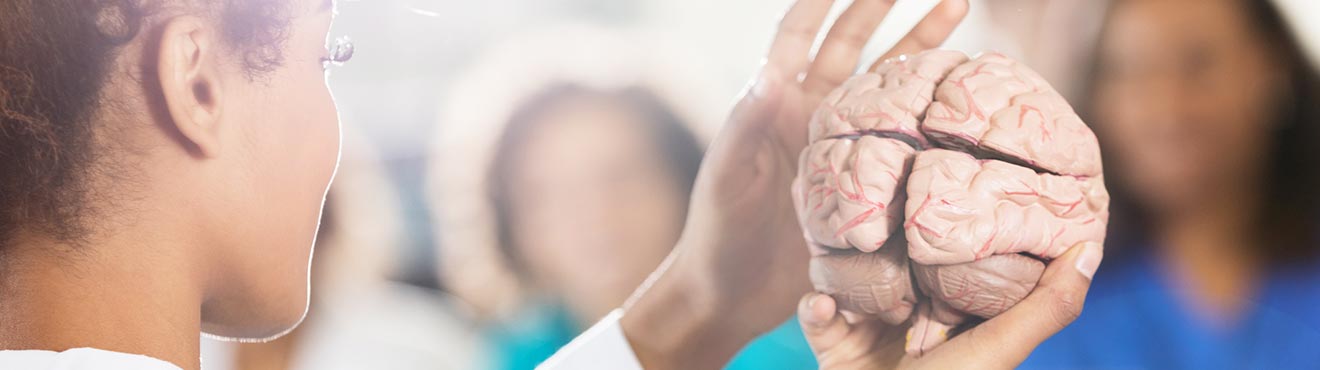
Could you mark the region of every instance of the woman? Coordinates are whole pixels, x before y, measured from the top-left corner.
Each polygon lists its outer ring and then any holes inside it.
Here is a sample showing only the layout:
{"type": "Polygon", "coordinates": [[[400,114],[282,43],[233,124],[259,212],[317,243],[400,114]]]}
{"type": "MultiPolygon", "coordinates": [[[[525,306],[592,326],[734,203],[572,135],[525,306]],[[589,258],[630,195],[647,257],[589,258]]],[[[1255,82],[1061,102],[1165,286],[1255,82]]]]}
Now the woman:
{"type": "Polygon", "coordinates": [[[272,338],[290,330],[302,319],[308,300],[308,263],[324,196],[337,164],[339,132],[334,100],[325,84],[326,66],[347,60],[347,53],[333,53],[324,46],[334,12],[331,0],[194,2],[22,0],[7,2],[0,14],[0,147],[5,148],[0,180],[3,239],[0,258],[0,348],[56,350],[0,353],[0,368],[39,368],[72,364],[151,369],[199,366],[199,331],[233,338],[272,338]]]}
{"type": "Polygon", "coordinates": [[[701,146],[670,109],[646,90],[596,91],[575,85],[564,84],[547,88],[516,108],[497,143],[488,173],[488,191],[494,212],[499,251],[503,261],[534,296],[509,323],[491,332],[497,348],[496,361],[504,362],[500,368],[519,369],[531,368],[582,330],[579,324],[594,322],[622,303],[632,291],[669,252],[680,233],[687,208],[682,200],[687,198],[701,158],[701,146]]]}
{"type": "Polygon", "coordinates": [[[1040,347],[1026,367],[1139,368],[1318,368],[1320,361],[1315,345],[1320,339],[1320,239],[1320,149],[1320,79],[1270,2],[1237,0],[1199,1],[1115,1],[1101,41],[1093,91],[1096,130],[1105,146],[1106,162],[1116,202],[1113,226],[1112,251],[1126,255],[1110,260],[1095,282],[1086,312],[1074,325],[1040,347]]]}
{"type": "MultiPolygon", "coordinates": [[[[492,330],[496,368],[530,369],[597,320],[621,304],[671,250],[681,232],[691,189],[701,162],[702,146],[670,107],[649,91],[638,87],[604,90],[564,83],[554,84],[523,102],[511,116],[495,146],[487,183],[495,217],[498,245],[504,262],[538,297],[532,299],[508,322],[492,330]]],[[[733,367],[815,368],[815,364],[794,323],[773,335],[755,343],[734,361],[733,367]]]]}

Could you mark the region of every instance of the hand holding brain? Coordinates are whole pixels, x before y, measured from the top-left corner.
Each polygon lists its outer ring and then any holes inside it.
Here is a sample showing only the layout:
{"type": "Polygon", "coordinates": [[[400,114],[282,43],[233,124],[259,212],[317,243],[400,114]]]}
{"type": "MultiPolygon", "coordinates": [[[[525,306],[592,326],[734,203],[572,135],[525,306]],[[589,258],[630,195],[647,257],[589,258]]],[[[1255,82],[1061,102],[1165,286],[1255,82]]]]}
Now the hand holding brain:
{"type": "Polygon", "coordinates": [[[1103,242],[1110,199],[1102,181],[1099,147],[1094,135],[1062,97],[1032,70],[1000,54],[986,54],[970,60],[961,52],[933,50],[884,62],[874,72],[855,76],[826,97],[810,121],[809,145],[801,154],[798,176],[793,185],[794,201],[812,254],[811,279],[817,290],[833,296],[850,321],[873,317],[895,325],[912,318],[907,351],[922,353],[945,341],[949,330],[975,316],[989,319],[1023,299],[1039,281],[1045,263],[1082,241],[1103,242]]]}

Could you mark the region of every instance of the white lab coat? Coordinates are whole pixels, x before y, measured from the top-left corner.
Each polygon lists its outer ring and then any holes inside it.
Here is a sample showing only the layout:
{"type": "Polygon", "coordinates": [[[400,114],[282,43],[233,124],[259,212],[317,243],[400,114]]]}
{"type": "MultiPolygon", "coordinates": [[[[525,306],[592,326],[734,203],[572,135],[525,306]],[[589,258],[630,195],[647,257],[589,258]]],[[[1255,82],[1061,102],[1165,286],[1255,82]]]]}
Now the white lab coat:
{"type": "Polygon", "coordinates": [[[40,350],[12,350],[0,351],[0,369],[47,370],[182,370],[177,366],[165,361],[146,356],[109,351],[91,348],[78,348],[59,352],[40,350]]]}
{"type": "Polygon", "coordinates": [[[601,369],[638,370],[642,369],[641,365],[622,330],[619,321],[623,314],[623,309],[616,309],[596,324],[562,348],[553,356],[536,368],[547,370],[590,370],[601,369]]]}

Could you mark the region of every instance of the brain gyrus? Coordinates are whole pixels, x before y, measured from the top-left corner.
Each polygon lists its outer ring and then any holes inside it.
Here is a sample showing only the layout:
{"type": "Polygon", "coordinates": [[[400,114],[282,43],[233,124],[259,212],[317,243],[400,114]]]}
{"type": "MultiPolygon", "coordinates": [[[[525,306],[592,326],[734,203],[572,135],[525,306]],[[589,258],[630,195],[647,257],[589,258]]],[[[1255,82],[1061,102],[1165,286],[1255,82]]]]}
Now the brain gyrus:
{"type": "Polygon", "coordinates": [[[811,279],[817,290],[833,296],[850,321],[872,316],[895,325],[912,319],[908,352],[922,353],[945,341],[950,330],[974,317],[987,318],[1000,314],[1025,297],[1035,286],[1047,262],[1080,242],[1103,242],[1108,216],[1109,196],[1104,186],[1099,147],[1095,136],[1060,95],[1036,73],[1004,55],[989,53],[970,59],[962,52],[935,50],[885,61],[873,72],[854,76],[826,97],[813,116],[809,126],[809,145],[802,153],[792,193],[812,256],[811,279]]]}

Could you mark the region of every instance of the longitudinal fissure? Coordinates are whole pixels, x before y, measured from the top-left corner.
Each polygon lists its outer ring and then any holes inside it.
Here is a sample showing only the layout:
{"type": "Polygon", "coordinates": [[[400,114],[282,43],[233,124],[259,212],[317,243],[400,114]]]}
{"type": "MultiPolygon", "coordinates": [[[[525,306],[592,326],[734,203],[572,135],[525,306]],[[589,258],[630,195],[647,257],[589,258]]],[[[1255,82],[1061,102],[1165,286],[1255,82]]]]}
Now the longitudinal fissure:
{"type": "Polygon", "coordinates": [[[828,137],[825,139],[832,139],[857,140],[864,136],[869,136],[892,139],[900,141],[919,151],[926,149],[919,139],[914,135],[922,135],[918,133],[909,133],[892,130],[860,130],[849,133],[841,134],[828,137]]]}
{"type": "Polygon", "coordinates": [[[930,149],[948,149],[967,153],[980,160],[995,160],[1027,168],[1039,174],[1074,177],[1080,180],[1086,180],[1093,176],[1075,175],[1066,175],[1046,169],[1031,160],[1010,154],[976,146],[964,140],[946,135],[927,135],[923,133],[911,133],[894,130],[884,130],[866,129],[826,137],[825,139],[857,140],[864,136],[869,136],[897,140],[919,151],[930,149]],[[922,141],[929,144],[923,146],[922,141]]]}

